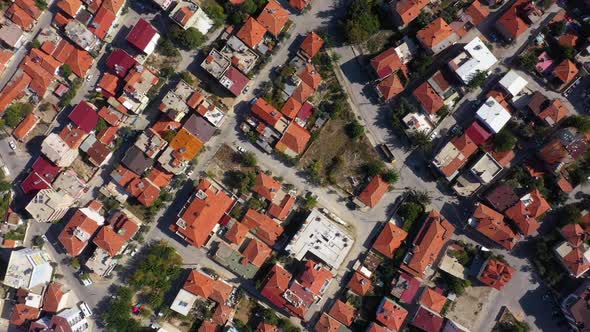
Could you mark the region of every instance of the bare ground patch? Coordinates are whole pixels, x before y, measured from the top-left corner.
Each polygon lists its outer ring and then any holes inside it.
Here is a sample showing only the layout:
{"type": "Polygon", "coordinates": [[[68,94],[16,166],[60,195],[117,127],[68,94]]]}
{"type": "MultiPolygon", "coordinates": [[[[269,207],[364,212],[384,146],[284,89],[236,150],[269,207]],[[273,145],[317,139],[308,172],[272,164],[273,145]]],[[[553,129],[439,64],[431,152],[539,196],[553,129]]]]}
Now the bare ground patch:
{"type": "Polygon", "coordinates": [[[470,330],[472,330],[477,319],[480,314],[490,314],[484,311],[485,304],[489,302],[488,300],[493,290],[491,287],[476,286],[466,288],[464,294],[457,298],[445,315],[448,318],[456,322],[470,330]]]}

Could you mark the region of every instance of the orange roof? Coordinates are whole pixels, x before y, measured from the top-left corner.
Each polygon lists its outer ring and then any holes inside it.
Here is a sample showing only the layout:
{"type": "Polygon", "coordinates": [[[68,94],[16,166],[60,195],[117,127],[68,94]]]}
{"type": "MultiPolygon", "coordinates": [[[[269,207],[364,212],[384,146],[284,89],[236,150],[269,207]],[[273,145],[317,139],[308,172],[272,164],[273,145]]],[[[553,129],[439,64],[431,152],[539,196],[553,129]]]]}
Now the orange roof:
{"type": "Polygon", "coordinates": [[[123,116],[120,112],[110,107],[104,106],[99,110],[98,115],[103,119],[109,124],[114,127],[119,126],[123,118],[123,116]]]}
{"type": "Polygon", "coordinates": [[[153,167],[147,177],[148,180],[158,187],[161,188],[168,186],[173,176],[173,174],[166,171],[158,167],[153,167]]]}
{"type": "Polygon", "coordinates": [[[257,20],[264,28],[274,36],[278,36],[281,32],[285,25],[289,19],[289,12],[282,7],[276,0],[270,0],[259,15],[257,20]]]}
{"type": "Polygon", "coordinates": [[[138,175],[137,175],[127,168],[121,164],[119,164],[115,170],[111,173],[111,177],[115,180],[115,182],[124,187],[128,185],[131,181],[138,177],[138,175]]]}
{"type": "Polygon", "coordinates": [[[186,223],[186,227],[177,227],[176,231],[186,238],[187,241],[198,248],[203,246],[207,241],[211,232],[217,223],[230,208],[233,204],[234,200],[223,191],[212,186],[210,182],[205,179],[202,179],[195,191],[201,190],[207,196],[203,199],[195,196],[190,200],[180,218],[186,223]]]}
{"type": "Polygon", "coordinates": [[[61,232],[58,237],[59,242],[63,245],[68,255],[74,257],[78,256],[86,246],[89,240],[97,230],[99,226],[96,221],[92,219],[82,212],[79,208],[70,219],[65,227],[61,232]]]}
{"type": "Polygon", "coordinates": [[[479,0],[475,0],[465,11],[465,13],[471,17],[471,22],[476,26],[483,22],[490,12],[487,6],[483,6],[481,2],[479,0]]]}
{"type": "Polygon", "coordinates": [[[555,125],[568,116],[569,116],[569,111],[565,105],[564,105],[560,99],[554,99],[549,106],[538,114],[539,118],[543,119],[546,122],[551,126],[555,125]]]}
{"type": "Polygon", "coordinates": [[[99,141],[100,142],[106,145],[110,145],[117,135],[119,127],[115,126],[111,126],[111,127],[106,128],[97,133],[96,136],[99,141]]]}
{"type": "Polygon", "coordinates": [[[446,297],[435,290],[431,288],[426,288],[423,292],[419,301],[421,305],[437,313],[440,313],[447,301],[446,297]]]}
{"type": "Polygon", "coordinates": [[[377,88],[381,96],[387,101],[394,97],[400,93],[404,90],[404,86],[401,80],[397,74],[393,74],[384,79],[377,84],[377,88]]]}
{"type": "Polygon", "coordinates": [[[116,91],[118,86],[119,80],[118,76],[115,75],[107,72],[105,72],[102,77],[98,85],[102,90],[106,92],[112,96],[116,95],[116,91]]]}
{"type": "Polygon", "coordinates": [[[275,264],[268,273],[265,277],[263,281],[263,287],[261,291],[261,294],[269,299],[273,304],[279,305],[285,303],[285,301],[282,295],[289,286],[290,281],[292,276],[289,272],[285,270],[282,266],[275,264]]]}
{"type": "Polygon", "coordinates": [[[391,47],[386,50],[382,52],[371,60],[371,65],[379,78],[382,79],[388,76],[396,71],[402,67],[401,60],[398,55],[394,48],[391,47]]]}
{"type": "Polygon", "coordinates": [[[396,3],[396,11],[401,18],[404,25],[409,23],[415,19],[419,15],[423,8],[429,4],[430,0],[401,0],[396,3]]]}
{"type": "Polygon", "coordinates": [[[52,74],[58,73],[57,72],[62,63],[46,53],[41,50],[33,47],[30,51],[30,55],[33,60],[38,61],[41,66],[48,72],[52,74]]]}
{"type": "Polygon", "coordinates": [[[261,321],[258,325],[255,331],[258,332],[278,332],[278,328],[276,326],[272,325],[269,324],[263,321],[261,321]]]}
{"type": "Polygon", "coordinates": [[[271,126],[275,126],[282,118],[281,113],[279,112],[263,98],[258,98],[255,103],[251,106],[251,110],[253,114],[254,114],[259,118],[271,126]]]}
{"type": "Polygon", "coordinates": [[[399,331],[405,319],[408,314],[407,310],[402,307],[389,298],[384,297],[377,311],[376,318],[377,320],[392,331],[399,331]]]}
{"type": "Polygon", "coordinates": [[[582,275],[586,271],[590,268],[590,263],[584,254],[586,252],[580,247],[576,247],[574,248],[570,247],[571,251],[563,257],[563,263],[567,268],[576,278],[582,275]]]}
{"type": "Polygon", "coordinates": [[[203,102],[204,98],[203,94],[202,94],[198,91],[194,91],[196,92],[193,92],[187,101],[187,105],[192,108],[195,109],[203,102]]]}
{"type": "Polygon", "coordinates": [[[13,132],[13,136],[20,141],[22,141],[30,132],[37,124],[39,122],[39,118],[32,112],[31,111],[24,119],[16,128],[13,132]]]}
{"type": "Polygon", "coordinates": [[[54,80],[54,75],[48,72],[38,63],[34,62],[30,56],[26,56],[20,66],[23,71],[32,78],[29,88],[36,94],[40,97],[44,97],[49,87],[54,80]]]}
{"type": "Polygon", "coordinates": [[[425,46],[431,49],[435,47],[446,39],[454,33],[453,30],[443,18],[439,17],[432,22],[424,28],[417,32],[416,36],[425,46]]]}
{"type": "Polygon", "coordinates": [[[314,89],[304,82],[301,82],[294,91],[292,95],[291,96],[301,103],[304,103],[307,99],[313,95],[314,91],[314,89]]]}
{"type": "Polygon", "coordinates": [[[69,147],[73,149],[77,149],[80,145],[86,136],[86,132],[80,128],[69,125],[60,130],[59,136],[69,147]]]}
{"type": "Polygon", "coordinates": [[[151,129],[159,135],[162,136],[167,132],[173,130],[171,131],[175,131],[183,125],[181,123],[164,118],[162,119],[161,119],[152,126],[151,129]]]}
{"type": "Polygon", "coordinates": [[[0,114],[2,114],[11,103],[21,95],[32,80],[30,76],[24,73],[16,79],[12,81],[5,86],[0,93],[0,114]]]}
{"type": "Polygon", "coordinates": [[[460,167],[464,165],[471,155],[477,151],[478,147],[471,139],[468,135],[464,134],[460,136],[453,139],[450,143],[461,153],[455,158],[445,166],[441,168],[441,172],[446,176],[450,176],[456,172],[460,167]]]}
{"type": "Polygon", "coordinates": [[[123,6],[125,2],[125,0],[104,0],[102,3],[101,7],[107,9],[116,15],[117,15],[123,6]]]}
{"type": "Polygon", "coordinates": [[[194,159],[203,147],[204,143],[196,137],[192,135],[189,131],[182,127],[180,130],[170,143],[170,147],[174,150],[175,155],[181,158],[182,160],[187,161],[194,159]]]}
{"type": "Polygon", "coordinates": [[[298,113],[302,106],[302,104],[294,98],[290,97],[285,103],[281,109],[280,112],[288,118],[290,119],[294,119],[298,113]]]}
{"type": "Polygon", "coordinates": [[[20,7],[16,4],[12,4],[6,11],[6,16],[13,22],[24,30],[26,31],[30,31],[35,21],[35,19],[28,14],[20,7]]]}
{"type": "Polygon", "coordinates": [[[527,236],[532,234],[540,225],[536,219],[540,217],[552,208],[538,189],[535,189],[529,193],[529,197],[526,201],[526,204],[522,199],[512,207],[505,211],[505,215],[514,221],[515,221],[520,230],[527,236]]]}
{"type": "Polygon", "coordinates": [[[17,246],[18,242],[19,241],[15,240],[3,239],[3,246],[6,248],[15,248],[17,246]]]}
{"type": "Polygon", "coordinates": [[[348,284],[347,288],[354,293],[360,296],[366,295],[372,288],[372,284],[371,279],[366,277],[358,272],[354,272],[351,279],[348,284]]]}
{"type": "Polygon", "coordinates": [[[586,233],[580,224],[568,224],[561,228],[561,232],[564,238],[571,244],[576,247],[580,246],[584,241],[586,233]]]}
{"type": "Polygon", "coordinates": [[[564,59],[558,66],[554,68],[553,73],[556,77],[560,79],[563,83],[565,85],[569,84],[572,80],[576,78],[579,72],[575,63],[568,59],[564,59]]]}
{"type": "Polygon", "coordinates": [[[18,303],[14,305],[12,313],[10,319],[10,324],[18,326],[22,326],[28,321],[36,320],[40,314],[40,310],[36,308],[32,307],[26,305],[21,303],[18,303]]]}
{"type": "Polygon", "coordinates": [[[292,208],[296,200],[295,196],[287,194],[279,204],[271,203],[268,213],[270,216],[276,218],[280,220],[285,220],[292,208]]]}
{"type": "Polygon", "coordinates": [[[206,321],[203,321],[198,330],[198,332],[216,332],[219,330],[219,326],[209,321],[205,320],[206,321]]]}
{"type": "Polygon", "coordinates": [[[310,291],[317,296],[321,296],[325,292],[326,288],[330,282],[333,278],[332,273],[322,265],[312,260],[307,260],[304,270],[299,277],[300,284],[305,288],[310,291]]]}
{"type": "Polygon", "coordinates": [[[243,218],[242,221],[246,226],[250,228],[250,231],[269,246],[273,246],[278,238],[283,232],[283,228],[279,224],[269,217],[256,211],[252,209],[249,209],[243,218]]]}
{"type": "Polygon", "coordinates": [[[67,17],[60,12],[57,12],[54,17],[52,23],[58,27],[64,28],[69,22],[73,21],[73,19],[68,17],[67,17]]]}
{"type": "Polygon", "coordinates": [[[303,153],[311,137],[310,133],[304,128],[295,122],[292,122],[287,129],[275,147],[278,151],[284,152],[290,150],[298,154],[303,153]]]}
{"type": "Polygon", "coordinates": [[[501,262],[497,260],[488,260],[488,261],[484,268],[479,275],[478,279],[485,284],[499,290],[505,286],[510,280],[515,270],[511,267],[506,264],[501,262]]]}
{"type": "Polygon", "coordinates": [[[324,40],[315,32],[310,32],[303,41],[300,48],[309,58],[313,58],[321,49],[324,44],[324,40]]]}
{"type": "Polygon", "coordinates": [[[356,315],[356,311],[354,307],[348,303],[342,302],[341,300],[337,300],[332,307],[329,313],[330,316],[337,320],[341,323],[349,327],[353,322],[356,315]]]}
{"type": "Polygon", "coordinates": [[[0,73],[2,73],[3,72],[5,68],[7,63],[9,62],[12,57],[14,53],[11,51],[5,49],[1,49],[3,50],[0,50],[0,73]]]}
{"type": "Polygon", "coordinates": [[[395,253],[401,246],[403,242],[407,236],[407,232],[397,226],[393,223],[387,222],[374,243],[373,244],[372,248],[387,257],[393,258],[395,253]]]}
{"type": "Polygon", "coordinates": [[[94,60],[90,53],[84,50],[74,47],[65,62],[67,64],[71,67],[73,73],[79,77],[84,78],[86,74],[92,65],[94,60]]]}
{"type": "Polygon", "coordinates": [[[289,4],[294,8],[300,11],[304,10],[307,5],[312,1],[310,0],[289,0],[289,4]]]}
{"type": "Polygon", "coordinates": [[[425,82],[415,89],[413,93],[414,97],[419,101],[422,106],[429,114],[433,114],[439,111],[444,105],[444,101],[441,97],[428,82],[425,82]]]}
{"type": "Polygon", "coordinates": [[[379,202],[385,193],[389,191],[389,184],[382,179],[381,176],[374,176],[367,186],[365,188],[359,195],[358,198],[362,203],[371,208],[375,207],[379,202]]]}
{"type": "Polygon", "coordinates": [[[61,284],[55,282],[51,282],[48,286],[45,292],[42,307],[43,311],[54,313],[60,309],[59,305],[64,294],[61,284]]]}
{"type": "Polygon", "coordinates": [[[414,245],[412,249],[413,254],[410,261],[402,267],[410,273],[418,277],[423,278],[425,272],[428,267],[432,267],[440,252],[445,244],[451,237],[455,229],[437,210],[432,210],[424,223],[422,228],[414,241],[414,245]]]}
{"type": "Polygon", "coordinates": [[[26,12],[30,16],[35,19],[37,19],[41,16],[42,12],[37,6],[34,0],[16,0],[13,2],[26,12]]]}
{"type": "Polygon", "coordinates": [[[203,298],[210,299],[220,304],[225,304],[229,299],[233,289],[231,286],[220,280],[216,280],[201,272],[194,270],[192,270],[183,287],[187,291],[203,298]]]}
{"type": "Polygon", "coordinates": [[[315,326],[315,327],[314,331],[319,332],[338,332],[341,326],[341,323],[324,312],[323,312],[320,317],[315,326]]]}
{"type": "Polygon", "coordinates": [[[508,250],[512,249],[521,238],[508,226],[504,220],[503,215],[496,211],[481,203],[480,202],[475,210],[472,217],[478,221],[476,229],[485,236],[501,245],[508,250]]]}
{"type": "Polygon", "coordinates": [[[115,14],[106,8],[101,6],[94,17],[92,23],[89,25],[88,30],[95,34],[99,38],[102,40],[105,38],[108,32],[111,28],[116,18],[115,14]]]}
{"type": "Polygon", "coordinates": [[[269,175],[263,172],[259,172],[257,175],[254,187],[253,187],[252,191],[256,193],[262,197],[271,201],[273,200],[276,194],[281,188],[281,184],[269,175]]]}
{"type": "Polygon", "coordinates": [[[241,28],[236,35],[239,39],[243,41],[245,44],[251,48],[255,48],[263,39],[264,35],[266,32],[266,28],[253,18],[249,17],[241,28]]]}
{"type": "Polygon", "coordinates": [[[61,0],[57,2],[57,7],[63,11],[64,13],[73,18],[75,18],[82,6],[82,2],[79,0],[61,0]]]}
{"type": "Polygon", "coordinates": [[[66,40],[62,39],[57,45],[53,51],[52,56],[57,60],[63,63],[65,63],[68,58],[74,51],[74,46],[66,40]]]}
{"type": "Polygon", "coordinates": [[[317,72],[315,68],[312,64],[307,64],[304,68],[298,75],[299,77],[303,82],[314,90],[318,88],[322,81],[322,79],[321,75],[317,72]]]}
{"type": "Polygon", "coordinates": [[[250,229],[244,224],[240,222],[236,221],[234,221],[231,227],[224,235],[225,238],[232,243],[237,244],[235,245],[241,246],[242,243],[248,233],[250,229]]]}
{"type": "Polygon", "coordinates": [[[244,261],[260,268],[273,251],[265,244],[257,240],[258,239],[251,238],[242,253],[244,257],[244,261]]]}
{"type": "Polygon", "coordinates": [[[560,37],[558,41],[561,46],[566,46],[575,47],[579,38],[578,37],[576,34],[570,33],[566,33],[560,37]]]}
{"type": "Polygon", "coordinates": [[[212,322],[219,325],[225,325],[229,319],[233,311],[234,310],[230,307],[224,304],[218,304],[211,318],[212,322]]]}
{"type": "Polygon", "coordinates": [[[101,228],[92,242],[107,252],[112,257],[119,253],[127,241],[129,241],[136,233],[139,229],[139,227],[136,223],[121,212],[120,212],[110,219],[118,218],[113,221],[117,223],[112,223],[101,228]]]}
{"type": "Polygon", "coordinates": [[[515,39],[520,36],[528,30],[529,26],[519,15],[519,7],[531,0],[519,0],[512,5],[496,22],[496,26],[501,26],[507,31],[511,38],[515,39]]]}

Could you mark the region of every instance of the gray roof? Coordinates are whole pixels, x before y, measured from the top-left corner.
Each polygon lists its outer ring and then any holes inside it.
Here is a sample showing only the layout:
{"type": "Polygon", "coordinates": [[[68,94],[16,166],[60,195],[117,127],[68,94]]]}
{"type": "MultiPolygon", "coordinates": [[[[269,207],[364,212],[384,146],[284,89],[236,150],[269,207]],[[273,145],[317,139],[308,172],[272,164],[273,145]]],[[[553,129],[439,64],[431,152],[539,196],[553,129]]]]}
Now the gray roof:
{"type": "Polygon", "coordinates": [[[194,114],[192,114],[183,126],[184,128],[200,140],[205,143],[214,135],[216,128],[209,123],[208,121],[201,117],[194,114]]]}
{"type": "Polygon", "coordinates": [[[146,156],[143,151],[136,147],[137,146],[132,146],[127,152],[121,162],[124,165],[130,170],[138,175],[142,175],[146,170],[152,167],[154,160],[146,156]]]}

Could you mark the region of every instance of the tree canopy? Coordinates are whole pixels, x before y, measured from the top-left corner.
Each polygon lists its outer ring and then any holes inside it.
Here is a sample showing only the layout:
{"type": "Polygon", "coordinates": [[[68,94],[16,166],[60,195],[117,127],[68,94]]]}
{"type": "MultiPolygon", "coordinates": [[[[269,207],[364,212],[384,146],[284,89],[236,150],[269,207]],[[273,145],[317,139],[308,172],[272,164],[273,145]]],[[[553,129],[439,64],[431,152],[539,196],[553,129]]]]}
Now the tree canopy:
{"type": "Polygon", "coordinates": [[[517,142],[517,138],[507,129],[505,128],[491,138],[494,145],[494,150],[498,152],[503,152],[512,150],[517,142]]]}
{"type": "Polygon", "coordinates": [[[180,47],[186,50],[195,50],[205,42],[206,40],[205,36],[199,31],[195,28],[191,27],[186,30],[184,30],[176,25],[172,25],[170,31],[170,37],[173,42],[180,47]]]}

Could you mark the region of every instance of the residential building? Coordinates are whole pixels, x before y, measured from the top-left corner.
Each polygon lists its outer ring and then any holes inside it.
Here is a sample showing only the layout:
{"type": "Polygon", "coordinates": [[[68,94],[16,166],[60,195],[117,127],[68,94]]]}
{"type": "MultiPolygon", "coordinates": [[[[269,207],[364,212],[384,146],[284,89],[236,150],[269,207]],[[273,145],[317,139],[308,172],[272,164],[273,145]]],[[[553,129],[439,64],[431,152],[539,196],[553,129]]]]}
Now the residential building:
{"type": "Polygon", "coordinates": [[[231,59],[232,65],[239,69],[242,73],[247,74],[253,69],[257,62],[259,57],[257,53],[253,51],[244,43],[238,38],[234,35],[229,38],[226,43],[225,46],[221,49],[220,53],[228,59],[231,59]]]}
{"type": "Polygon", "coordinates": [[[333,268],[337,268],[340,266],[350,250],[354,241],[353,237],[349,235],[347,231],[337,225],[328,217],[316,209],[313,209],[305,221],[301,228],[286,247],[286,251],[298,260],[302,260],[304,256],[309,253],[314,255],[325,264],[333,268]]]}
{"type": "Polygon", "coordinates": [[[251,105],[251,112],[256,116],[267,124],[275,129],[280,133],[284,132],[288,126],[288,121],[283,117],[279,111],[278,111],[263,98],[257,98],[254,104],[251,105]]]}
{"type": "Polygon", "coordinates": [[[201,103],[196,107],[196,112],[204,118],[210,123],[214,126],[218,128],[222,125],[225,119],[225,112],[221,109],[209,99],[203,99],[201,103]]]}
{"type": "Polygon", "coordinates": [[[384,195],[386,193],[389,191],[389,184],[383,180],[382,176],[376,175],[378,176],[374,176],[364,189],[358,196],[355,200],[355,203],[363,207],[375,208],[384,195]]]}
{"type": "Polygon", "coordinates": [[[58,175],[52,185],[53,189],[59,192],[67,194],[72,197],[76,200],[80,199],[84,193],[88,190],[88,186],[85,181],[81,180],[73,169],[67,169],[58,175]]]}
{"type": "Polygon", "coordinates": [[[81,101],[74,107],[68,116],[68,119],[80,129],[87,133],[94,131],[97,125],[99,117],[97,112],[98,110],[94,105],[90,103],[85,101],[81,101]]]}
{"type": "Polygon", "coordinates": [[[207,242],[211,233],[215,228],[220,219],[229,211],[235,201],[230,197],[221,189],[215,186],[206,179],[201,179],[194,194],[190,197],[188,201],[178,214],[179,219],[169,227],[174,232],[175,232],[190,244],[198,248],[204,246],[207,242]]]}
{"type": "Polygon", "coordinates": [[[319,332],[346,332],[351,330],[348,329],[337,320],[329,315],[327,313],[323,312],[316,323],[314,327],[314,331],[319,332]]]}
{"type": "Polygon", "coordinates": [[[391,7],[393,12],[393,20],[395,24],[403,27],[413,21],[430,2],[430,0],[395,0],[390,2],[391,7]]]}
{"type": "Polygon", "coordinates": [[[309,131],[295,122],[292,122],[283,133],[280,140],[277,143],[275,147],[280,152],[292,157],[295,157],[302,154],[306,150],[307,145],[311,138],[309,131]]]}
{"type": "Polygon", "coordinates": [[[509,225],[505,222],[502,214],[481,203],[477,203],[476,208],[474,212],[469,220],[469,224],[485,236],[502,246],[507,250],[511,250],[522,238],[520,235],[513,231],[509,225]]]}
{"type": "Polygon", "coordinates": [[[198,299],[215,301],[218,306],[226,306],[229,304],[231,296],[233,292],[233,287],[220,279],[215,279],[201,271],[197,270],[192,270],[187,279],[174,300],[171,306],[172,310],[184,315],[188,314],[194,303],[198,299]]]}
{"type": "Polygon", "coordinates": [[[534,189],[533,191],[521,197],[515,205],[505,211],[506,216],[515,222],[520,232],[525,236],[531,236],[540,226],[540,221],[536,219],[542,216],[551,209],[549,204],[538,189],[534,189]]]}
{"type": "Polygon", "coordinates": [[[395,332],[400,331],[409,312],[401,306],[390,299],[384,296],[377,309],[376,316],[376,320],[391,331],[395,332]]]}
{"type": "Polygon", "coordinates": [[[587,302],[590,301],[590,281],[586,281],[572,293],[567,296],[561,303],[561,310],[565,317],[569,325],[570,331],[581,332],[586,332],[590,323],[590,307],[587,302]]]}
{"type": "Polygon", "coordinates": [[[483,145],[492,137],[492,133],[482,125],[476,120],[465,130],[465,134],[478,146],[483,145]]]}
{"type": "Polygon", "coordinates": [[[364,296],[370,292],[373,288],[372,282],[370,278],[358,271],[354,271],[352,276],[347,285],[347,288],[353,293],[359,296],[364,296]]]}
{"type": "Polygon", "coordinates": [[[214,23],[200,7],[195,2],[183,0],[178,2],[170,14],[171,19],[181,27],[186,30],[192,27],[196,29],[204,35],[210,30],[214,23]]]}
{"type": "Polygon", "coordinates": [[[428,287],[423,289],[423,291],[419,300],[419,304],[423,307],[435,313],[440,314],[444,307],[447,301],[447,297],[441,294],[441,290],[428,287]]]}
{"type": "Polygon", "coordinates": [[[372,250],[376,251],[386,257],[393,259],[397,251],[402,245],[408,235],[406,231],[391,222],[386,222],[381,231],[372,246],[372,250]]]}
{"type": "Polygon", "coordinates": [[[283,30],[285,26],[289,20],[289,12],[280,5],[278,1],[274,0],[270,0],[262,10],[258,16],[256,20],[273,36],[277,38],[283,30]]]}
{"type": "Polygon", "coordinates": [[[513,69],[511,69],[501,78],[498,84],[510,97],[514,98],[520,95],[523,90],[524,90],[528,83],[526,79],[521,76],[513,69]]]}
{"type": "MultiPolygon", "coordinates": [[[[66,167],[70,166],[79,155],[77,147],[72,149],[58,134],[54,133],[49,133],[43,141],[41,147],[41,152],[52,162],[59,167],[66,167]]],[[[77,133],[76,136],[79,137],[77,133]]]]}
{"type": "Polygon", "coordinates": [[[486,195],[486,199],[492,207],[498,211],[503,212],[507,209],[512,206],[518,202],[519,198],[515,193],[512,187],[505,183],[501,183],[488,194],[486,195]]]}
{"type": "Polygon", "coordinates": [[[479,272],[477,276],[478,280],[485,284],[498,290],[500,290],[509,282],[516,270],[505,263],[498,260],[488,259],[479,272]]]}
{"type": "Polygon", "coordinates": [[[135,67],[139,64],[135,59],[122,49],[114,49],[110,54],[106,61],[106,66],[120,78],[125,78],[131,69],[135,67]]]}
{"type": "Polygon", "coordinates": [[[458,170],[466,163],[470,156],[474,154],[477,149],[477,145],[465,134],[455,138],[446,144],[434,158],[433,163],[447,179],[453,179],[458,174],[458,170]]]}
{"type": "Polygon", "coordinates": [[[21,122],[14,130],[12,134],[19,141],[23,142],[30,133],[37,125],[40,119],[31,111],[21,122]]]}
{"type": "Polygon", "coordinates": [[[290,6],[300,12],[304,11],[308,6],[310,6],[312,0],[289,0],[289,2],[290,6]]]}
{"type": "Polygon", "coordinates": [[[474,1],[470,6],[466,8],[463,15],[467,17],[467,21],[471,22],[475,26],[479,25],[488,17],[490,12],[487,6],[483,5],[481,1],[474,1]]]}
{"type": "Polygon", "coordinates": [[[18,25],[14,24],[4,24],[0,29],[0,40],[7,46],[12,49],[19,49],[26,41],[24,33],[22,29],[18,25]]]}
{"type": "Polygon", "coordinates": [[[433,21],[424,28],[417,32],[416,37],[424,49],[431,54],[437,54],[456,43],[460,38],[443,18],[439,17],[433,21]]]}
{"type": "Polygon", "coordinates": [[[108,35],[114,25],[116,19],[116,15],[111,11],[105,7],[101,6],[96,13],[88,27],[88,30],[96,35],[99,39],[104,41],[108,35]]]}
{"type": "Polygon", "coordinates": [[[40,155],[33,163],[30,168],[30,172],[26,178],[21,182],[20,187],[25,194],[29,194],[44,189],[49,189],[54,181],[59,172],[60,172],[61,168],[56,166],[44,157],[40,155]]]}
{"type": "Polygon", "coordinates": [[[78,46],[84,50],[89,52],[93,50],[98,44],[99,40],[95,34],[88,30],[84,24],[76,20],[73,20],[67,24],[65,28],[65,32],[66,36],[78,46]]]}
{"type": "Polygon", "coordinates": [[[148,56],[153,53],[157,45],[160,35],[154,27],[145,19],[141,18],[137,22],[131,30],[127,36],[126,39],[129,43],[141,51],[148,56]]]}
{"type": "Polygon", "coordinates": [[[429,214],[420,231],[414,240],[413,245],[404,258],[404,263],[401,268],[411,274],[422,279],[432,274],[436,266],[436,262],[441,251],[446,243],[454,233],[455,228],[436,210],[432,210],[429,214]]]}
{"type": "Polygon", "coordinates": [[[236,97],[240,96],[245,90],[247,86],[250,81],[250,79],[233,66],[230,66],[223,74],[221,78],[219,79],[219,83],[223,86],[229,91],[236,97]]]}
{"type": "Polygon", "coordinates": [[[566,168],[581,157],[585,153],[590,149],[590,142],[586,139],[584,134],[572,127],[559,130],[549,142],[544,145],[538,153],[539,157],[545,162],[545,167],[553,173],[559,173],[562,169],[566,168]]]}
{"type": "Polygon", "coordinates": [[[384,51],[371,60],[371,64],[376,74],[378,79],[383,79],[394,73],[402,68],[402,63],[400,58],[394,48],[389,48],[384,51]]]}
{"type": "Polygon", "coordinates": [[[124,80],[126,83],[123,88],[123,94],[116,100],[129,111],[137,114],[144,110],[150,100],[147,94],[152,87],[157,84],[159,80],[158,76],[146,67],[138,65],[130,69],[124,80]]]}
{"type": "Polygon", "coordinates": [[[27,31],[31,31],[35,22],[35,19],[29,15],[26,11],[17,4],[13,3],[5,12],[5,16],[9,19],[15,24],[19,26],[22,30],[27,31]]]}
{"type": "Polygon", "coordinates": [[[536,8],[532,0],[517,0],[496,22],[495,27],[507,40],[515,40],[526,32],[531,24],[538,20],[542,14],[540,10],[536,8]]]}
{"type": "Polygon", "coordinates": [[[225,56],[217,50],[213,48],[210,52],[209,55],[205,58],[201,64],[201,67],[204,69],[216,79],[220,79],[228,68],[231,63],[230,59],[225,56]]]}
{"type": "Polygon", "coordinates": [[[556,126],[560,121],[569,116],[570,112],[563,102],[559,99],[550,100],[546,97],[540,92],[536,91],[532,96],[529,101],[527,105],[528,110],[532,112],[542,121],[549,126],[552,127],[556,126]]]}
{"type": "Polygon", "coordinates": [[[57,2],[57,6],[63,13],[72,18],[76,18],[77,14],[82,10],[83,3],[79,0],[60,0],[57,2]]]}
{"type": "Polygon", "coordinates": [[[555,247],[555,251],[560,261],[572,277],[579,278],[583,276],[590,268],[590,247],[585,243],[581,243],[578,247],[567,241],[564,241],[555,247]]]}
{"type": "Polygon", "coordinates": [[[3,282],[6,286],[17,289],[21,288],[30,289],[40,286],[44,286],[51,281],[53,270],[49,256],[43,251],[39,249],[23,248],[25,249],[16,250],[11,252],[3,282]]]}
{"type": "MultiPolygon", "coordinates": [[[[267,31],[263,25],[253,18],[249,17],[237,33],[236,36],[241,40],[249,47],[254,50],[261,51],[258,47],[264,40],[264,36],[267,31]]],[[[265,52],[260,51],[264,54],[265,52]]]]}
{"type": "Polygon", "coordinates": [[[271,303],[278,307],[283,309],[300,318],[305,317],[308,309],[314,302],[314,297],[312,293],[308,291],[295,280],[291,280],[292,275],[279,265],[274,265],[262,282],[261,294],[267,298],[271,303]]]}
{"type": "Polygon", "coordinates": [[[269,246],[273,247],[281,234],[283,233],[283,228],[278,222],[274,220],[270,217],[255,210],[249,209],[246,213],[242,219],[242,223],[249,228],[250,232],[269,246]]]}
{"type": "Polygon", "coordinates": [[[306,261],[305,266],[303,272],[299,276],[297,280],[306,290],[311,292],[316,296],[318,300],[322,297],[325,292],[330,284],[333,278],[333,276],[331,272],[321,264],[310,259],[306,261]]]}
{"type": "Polygon", "coordinates": [[[162,10],[168,10],[170,7],[173,1],[171,0],[153,0],[153,2],[157,4],[162,10]]]}
{"type": "Polygon", "coordinates": [[[59,235],[58,239],[69,256],[75,257],[81,254],[81,253],[87,245],[91,237],[95,234],[99,227],[104,224],[104,218],[95,207],[89,206],[89,207],[76,210],[76,211],[59,235]]]}
{"type": "MultiPolygon", "coordinates": [[[[422,113],[408,113],[402,120],[411,133],[422,133],[427,135],[430,134],[434,130],[434,126],[431,121],[429,117],[422,113]]],[[[431,136],[429,135],[429,139],[431,136]]]]}
{"type": "Polygon", "coordinates": [[[52,189],[42,189],[33,198],[26,207],[26,211],[38,222],[47,222],[59,220],[64,216],[70,207],[74,204],[75,200],[69,194],[56,191],[52,189]]]}
{"type": "Polygon", "coordinates": [[[555,67],[552,72],[553,76],[557,82],[560,90],[563,90],[570,85],[578,75],[579,71],[575,63],[568,59],[565,59],[555,67]]]}
{"type": "Polygon", "coordinates": [[[324,39],[316,33],[312,31],[306,37],[301,44],[299,50],[302,55],[309,60],[313,59],[321,49],[324,44],[324,39]]]}
{"type": "Polygon", "coordinates": [[[443,327],[444,319],[440,315],[429,310],[421,306],[416,312],[410,323],[413,326],[423,331],[441,331],[443,327]]]}
{"type": "Polygon", "coordinates": [[[487,184],[491,182],[495,178],[499,175],[503,168],[490,154],[484,153],[480,159],[472,166],[470,170],[483,184],[487,184]]]}
{"type": "Polygon", "coordinates": [[[481,106],[476,113],[477,118],[491,133],[495,134],[499,133],[502,128],[510,121],[511,115],[497,100],[492,97],[488,97],[488,98],[481,106]]]}
{"type": "Polygon", "coordinates": [[[498,60],[496,58],[479,37],[476,37],[464,46],[464,51],[449,62],[449,67],[464,84],[468,84],[474,76],[481,72],[487,72],[492,66],[496,64],[498,60]]]}
{"type": "Polygon", "coordinates": [[[159,135],[155,131],[149,128],[141,133],[139,137],[138,137],[133,145],[143,152],[149,158],[154,158],[165,148],[168,143],[159,135]]]}
{"type": "Polygon", "coordinates": [[[424,112],[432,118],[437,112],[445,106],[443,98],[436,92],[430,83],[424,82],[413,91],[413,95],[419,103],[423,112],[424,112]]]}
{"type": "Polygon", "coordinates": [[[384,79],[377,83],[376,88],[377,93],[384,101],[388,101],[396,96],[403,91],[405,87],[398,74],[393,74],[384,79]]]}
{"type": "Polygon", "coordinates": [[[342,300],[336,300],[332,306],[329,312],[329,316],[335,319],[342,324],[348,327],[350,327],[354,321],[357,315],[357,311],[351,304],[347,302],[343,302],[342,300]]]}

